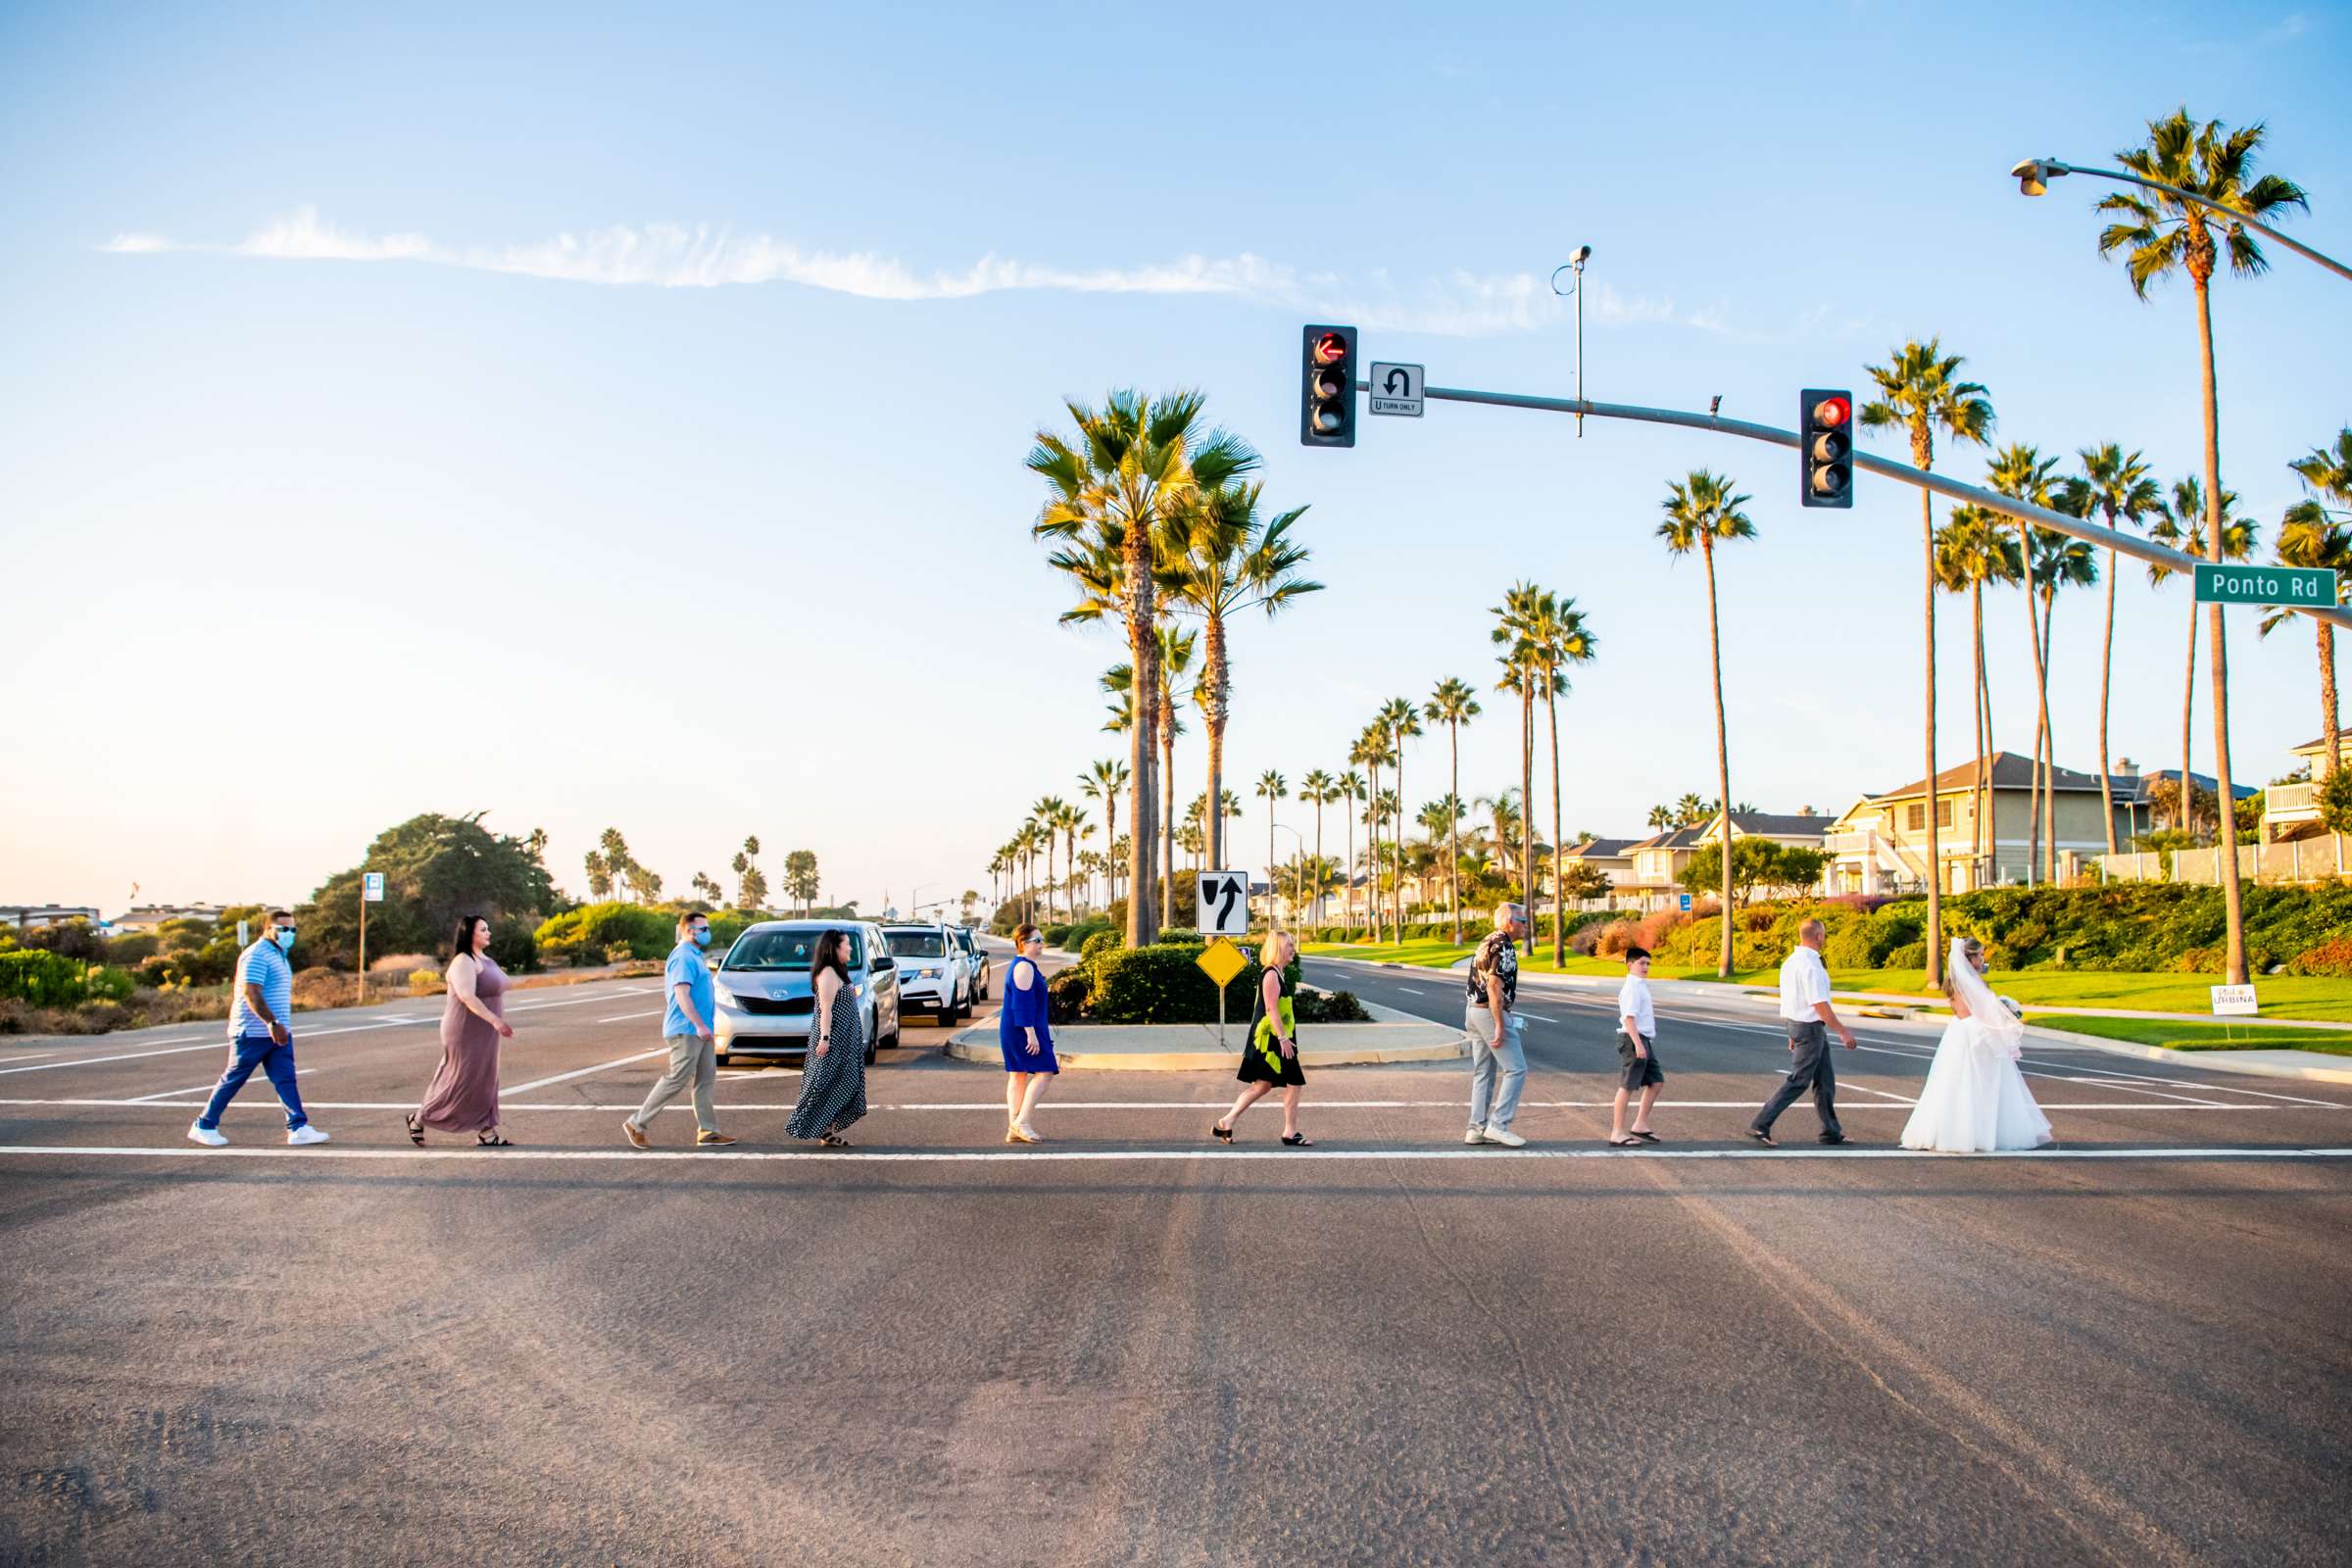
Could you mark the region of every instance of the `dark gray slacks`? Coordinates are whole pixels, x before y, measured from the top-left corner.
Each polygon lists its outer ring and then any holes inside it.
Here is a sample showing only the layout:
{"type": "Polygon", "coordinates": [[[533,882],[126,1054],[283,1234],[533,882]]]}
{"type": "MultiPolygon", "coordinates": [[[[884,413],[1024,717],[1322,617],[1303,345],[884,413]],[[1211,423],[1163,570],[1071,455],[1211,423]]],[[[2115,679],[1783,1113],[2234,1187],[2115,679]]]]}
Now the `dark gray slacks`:
{"type": "Polygon", "coordinates": [[[1836,1081],[1827,1025],[1817,1020],[1808,1022],[1787,1022],[1794,1056],[1787,1080],[1759,1111],[1752,1126],[1768,1133],[1779,1116],[1810,1087],[1824,1134],[1841,1135],[1842,1130],[1835,1109],[1836,1081]]]}

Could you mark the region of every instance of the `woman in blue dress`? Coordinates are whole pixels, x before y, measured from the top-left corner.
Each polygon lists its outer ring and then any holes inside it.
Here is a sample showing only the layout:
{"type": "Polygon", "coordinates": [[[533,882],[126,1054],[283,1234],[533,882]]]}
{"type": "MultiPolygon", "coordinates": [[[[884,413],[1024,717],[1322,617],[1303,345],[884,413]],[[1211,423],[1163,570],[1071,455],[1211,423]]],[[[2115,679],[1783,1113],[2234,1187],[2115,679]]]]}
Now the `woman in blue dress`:
{"type": "Polygon", "coordinates": [[[1046,978],[1038,961],[1044,951],[1044,938],[1037,925],[1023,924],[1014,933],[1016,956],[1008,969],[1000,1019],[1000,1043],[1007,1078],[1007,1143],[1042,1143],[1030,1119],[1051,1079],[1059,1072],[1051,1035],[1046,978]]]}

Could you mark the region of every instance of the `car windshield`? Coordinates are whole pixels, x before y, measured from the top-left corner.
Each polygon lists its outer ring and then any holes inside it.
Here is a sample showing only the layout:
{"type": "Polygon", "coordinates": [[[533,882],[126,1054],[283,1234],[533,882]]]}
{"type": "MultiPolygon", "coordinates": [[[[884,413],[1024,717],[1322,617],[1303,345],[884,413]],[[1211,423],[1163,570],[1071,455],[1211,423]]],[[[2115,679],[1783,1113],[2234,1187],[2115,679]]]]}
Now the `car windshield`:
{"type": "Polygon", "coordinates": [[[910,930],[887,932],[886,938],[891,954],[897,957],[911,958],[940,957],[946,955],[945,937],[938,931],[910,930]]]}
{"type": "MultiPolygon", "coordinates": [[[[808,972],[813,950],[822,930],[755,930],[745,933],[732,947],[721,967],[728,970],[778,970],[808,972]]],[[[854,969],[864,966],[861,938],[857,931],[846,932],[849,947],[848,963],[854,969]]]]}

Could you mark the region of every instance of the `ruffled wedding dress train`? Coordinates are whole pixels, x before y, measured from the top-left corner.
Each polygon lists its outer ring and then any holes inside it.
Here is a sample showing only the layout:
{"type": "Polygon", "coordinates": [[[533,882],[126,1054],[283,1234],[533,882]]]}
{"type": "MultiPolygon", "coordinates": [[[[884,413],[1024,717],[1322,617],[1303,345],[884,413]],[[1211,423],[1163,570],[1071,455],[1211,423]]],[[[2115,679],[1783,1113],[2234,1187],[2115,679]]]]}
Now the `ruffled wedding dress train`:
{"type": "Polygon", "coordinates": [[[1920,1098],[1899,1139],[1905,1149],[1967,1152],[2034,1149],[2053,1142],[2051,1125],[2027,1087],[2018,1061],[2010,1054],[2002,1036],[1967,1016],[1950,1023],[1937,1047],[1920,1098]]]}

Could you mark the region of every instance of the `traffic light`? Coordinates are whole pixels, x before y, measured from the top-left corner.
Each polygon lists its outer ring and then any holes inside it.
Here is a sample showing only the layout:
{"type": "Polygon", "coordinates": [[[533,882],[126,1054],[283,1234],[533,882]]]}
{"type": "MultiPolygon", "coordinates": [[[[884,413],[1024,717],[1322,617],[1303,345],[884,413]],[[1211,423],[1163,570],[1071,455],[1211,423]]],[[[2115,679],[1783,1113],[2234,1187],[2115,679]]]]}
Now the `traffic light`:
{"type": "Polygon", "coordinates": [[[1804,507],[1850,509],[1852,502],[1851,462],[1854,411],[1851,393],[1845,390],[1806,389],[1800,394],[1801,478],[1801,503],[1804,507]]]}
{"type": "Polygon", "coordinates": [[[1355,395],[1357,332],[1352,326],[1309,325],[1303,329],[1301,374],[1301,444],[1310,447],[1353,447],[1355,437],[1355,395]]]}

